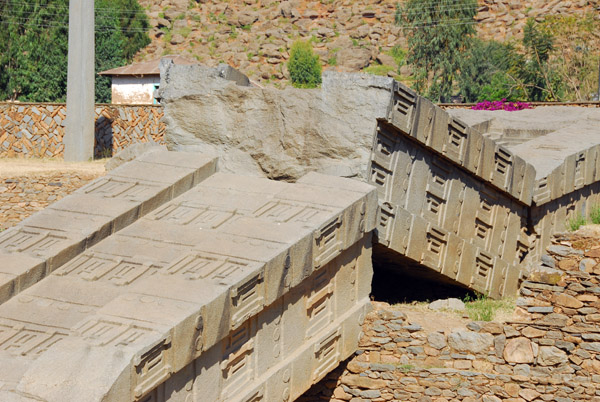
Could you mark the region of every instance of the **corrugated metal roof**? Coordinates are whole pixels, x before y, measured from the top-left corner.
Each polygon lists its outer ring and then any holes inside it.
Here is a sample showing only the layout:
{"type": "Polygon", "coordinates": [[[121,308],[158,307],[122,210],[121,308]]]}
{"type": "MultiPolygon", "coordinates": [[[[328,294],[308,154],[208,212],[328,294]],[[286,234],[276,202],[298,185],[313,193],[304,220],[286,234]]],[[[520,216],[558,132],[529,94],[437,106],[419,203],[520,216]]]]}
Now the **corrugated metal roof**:
{"type": "MultiPolygon", "coordinates": [[[[108,70],[98,73],[99,75],[120,76],[137,76],[156,75],[160,75],[159,67],[160,59],[132,64],[108,70]]],[[[189,65],[198,63],[196,60],[190,59],[180,55],[166,55],[162,59],[168,59],[173,60],[174,63],[178,65],[189,65]]]]}

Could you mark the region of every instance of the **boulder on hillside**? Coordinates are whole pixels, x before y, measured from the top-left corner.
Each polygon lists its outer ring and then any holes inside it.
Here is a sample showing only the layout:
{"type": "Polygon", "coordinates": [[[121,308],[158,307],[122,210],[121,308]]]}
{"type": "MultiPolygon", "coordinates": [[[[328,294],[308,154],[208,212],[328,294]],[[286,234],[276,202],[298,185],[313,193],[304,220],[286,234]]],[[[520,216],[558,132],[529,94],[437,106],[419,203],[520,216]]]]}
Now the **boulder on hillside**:
{"type": "Polygon", "coordinates": [[[337,59],[337,65],[348,71],[358,71],[368,66],[370,62],[371,58],[371,51],[365,48],[345,48],[338,51],[336,55],[337,59]]]}

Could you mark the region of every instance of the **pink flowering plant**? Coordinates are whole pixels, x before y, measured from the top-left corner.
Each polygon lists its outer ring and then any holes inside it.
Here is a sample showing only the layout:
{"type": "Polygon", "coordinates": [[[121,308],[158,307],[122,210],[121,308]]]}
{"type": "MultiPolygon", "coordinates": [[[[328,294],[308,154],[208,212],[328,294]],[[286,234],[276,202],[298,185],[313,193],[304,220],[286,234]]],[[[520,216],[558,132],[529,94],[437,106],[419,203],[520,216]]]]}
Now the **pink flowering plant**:
{"type": "Polygon", "coordinates": [[[486,101],[480,102],[475,105],[470,109],[477,110],[489,110],[493,111],[495,110],[516,111],[526,109],[531,109],[532,107],[530,103],[522,102],[518,101],[516,102],[507,101],[505,98],[499,101],[486,101]]]}

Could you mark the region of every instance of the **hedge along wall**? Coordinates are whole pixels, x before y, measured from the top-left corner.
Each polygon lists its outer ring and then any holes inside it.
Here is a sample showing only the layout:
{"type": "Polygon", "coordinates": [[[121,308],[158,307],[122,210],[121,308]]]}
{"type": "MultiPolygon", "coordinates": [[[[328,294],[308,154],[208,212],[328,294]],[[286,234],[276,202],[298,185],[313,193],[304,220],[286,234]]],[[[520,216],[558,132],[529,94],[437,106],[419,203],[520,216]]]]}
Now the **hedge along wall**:
{"type": "MultiPolygon", "coordinates": [[[[64,146],[62,141],[65,131],[66,104],[39,103],[0,103],[0,157],[46,158],[63,157],[64,146]]],[[[164,143],[165,126],[161,121],[163,110],[160,105],[110,105],[98,104],[95,109],[96,118],[95,131],[95,157],[108,157],[133,143],[152,141],[160,143],[164,143]]]]}

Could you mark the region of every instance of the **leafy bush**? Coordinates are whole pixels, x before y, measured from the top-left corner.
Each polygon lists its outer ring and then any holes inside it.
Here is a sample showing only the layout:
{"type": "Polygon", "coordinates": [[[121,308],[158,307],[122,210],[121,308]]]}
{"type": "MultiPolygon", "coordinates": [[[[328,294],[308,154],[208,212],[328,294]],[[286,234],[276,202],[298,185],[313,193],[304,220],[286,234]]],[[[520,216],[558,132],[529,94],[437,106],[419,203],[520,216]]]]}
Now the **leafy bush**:
{"type": "MultiPolygon", "coordinates": [[[[32,102],[61,102],[65,100],[66,94],[68,42],[68,20],[69,4],[68,0],[0,1],[0,22],[5,23],[0,32],[0,100],[11,99],[32,102]]],[[[137,0],[95,0],[95,66],[96,72],[122,66],[131,60],[137,51],[151,42],[146,32],[149,28],[148,20],[137,0]]],[[[111,94],[109,77],[96,76],[96,102],[109,102],[111,94]]]]}
{"type": "Polygon", "coordinates": [[[564,94],[562,100],[569,101],[581,101],[590,100],[598,88],[598,68],[599,58],[596,50],[600,41],[597,36],[597,14],[589,13],[584,16],[568,15],[560,15],[546,16],[540,24],[549,33],[553,35],[556,50],[548,62],[552,70],[560,76],[564,85],[564,94]]]}
{"type": "Polygon", "coordinates": [[[528,100],[533,101],[555,101],[560,99],[563,91],[561,80],[556,71],[552,69],[548,62],[551,54],[554,50],[554,37],[546,28],[535,22],[535,19],[529,19],[524,28],[523,44],[527,52],[527,57],[525,61],[521,66],[519,73],[520,79],[523,81],[528,100]]]}
{"type": "Polygon", "coordinates": [[[309,42],[297,41],[292,46],[290,54],[290,58],[287,66],[293,86],[297,88],[315,88],[321,84],[321,74],[322,70],[318,56],[314,54],[312,47],[309,42]]]}

